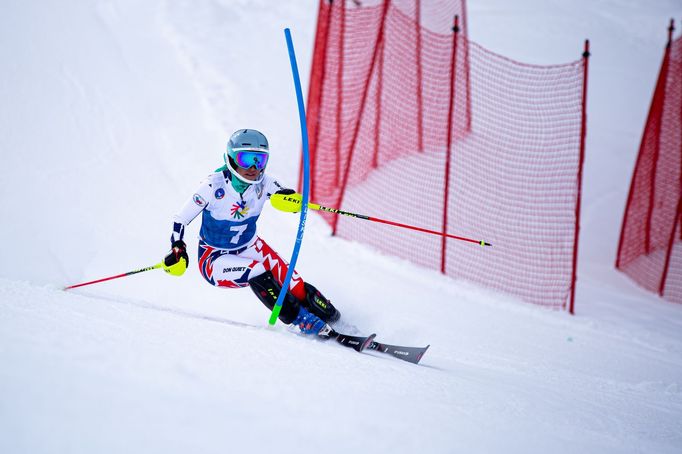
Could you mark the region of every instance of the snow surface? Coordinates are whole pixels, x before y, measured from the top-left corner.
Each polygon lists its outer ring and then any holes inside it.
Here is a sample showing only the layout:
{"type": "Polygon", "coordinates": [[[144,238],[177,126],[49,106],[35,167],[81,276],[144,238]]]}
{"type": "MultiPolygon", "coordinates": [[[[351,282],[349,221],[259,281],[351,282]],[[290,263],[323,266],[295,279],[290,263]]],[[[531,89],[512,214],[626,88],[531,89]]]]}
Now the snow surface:
{"type": "MultiPolygon", "coordinates": [[[[360,355],[335,345],[305,338],[282,326],[266,328],[268,314],[248,289],[223,291],[205,284],[194,266],[180,279],[155,271],[63,293],[61,286],[140,268],[157,263],[167,250],[171,216],[203,177],[218,165],[226,138],[235,128],[256,127],[267,134],[274,149],[269,172],[294,185],[298,174],[299,124],[283,29],[291,27],[302,77],[309,73],[317,3],[232,0],[104,0],[77,2],[4,0],[0,5],[0,133],[3,260],[0,264],[0,453],[93,452],[379,452],[682,453],[682,308],[641,290],[613,269],[622,212],[644,122],[661,60],[669,17],[682,18],[680,0],[560,0],[469,1],[470,38],[490,49],[517,60],[545,65],[579,59],[585,37],[591,40],[588,141],[576,316],[524,304],[333,237],[316,214],[310,217],[297,269],[337,303],[347,321],[387,342],[432,346],[419,367],[372,353],[360,355]]],[[[299,218],[267,208],[260,221],[260,234],[286,257],[290,256],[299,218]]],[[[191,251],[196,245],[197,221],[187,231],[191,251]]]]}

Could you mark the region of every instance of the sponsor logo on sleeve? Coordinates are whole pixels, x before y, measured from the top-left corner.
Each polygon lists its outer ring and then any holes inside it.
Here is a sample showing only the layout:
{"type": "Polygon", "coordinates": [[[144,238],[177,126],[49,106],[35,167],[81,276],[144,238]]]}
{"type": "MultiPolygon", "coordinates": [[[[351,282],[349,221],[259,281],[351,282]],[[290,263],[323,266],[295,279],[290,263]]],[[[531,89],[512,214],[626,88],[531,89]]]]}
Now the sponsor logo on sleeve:
{"type": "Polygon", "coordinates": [[[206,206],[206,202],[202,196],[198,194],[194,194],[193,197],[194,203],[199,206],[203,207],[206,206]]]}

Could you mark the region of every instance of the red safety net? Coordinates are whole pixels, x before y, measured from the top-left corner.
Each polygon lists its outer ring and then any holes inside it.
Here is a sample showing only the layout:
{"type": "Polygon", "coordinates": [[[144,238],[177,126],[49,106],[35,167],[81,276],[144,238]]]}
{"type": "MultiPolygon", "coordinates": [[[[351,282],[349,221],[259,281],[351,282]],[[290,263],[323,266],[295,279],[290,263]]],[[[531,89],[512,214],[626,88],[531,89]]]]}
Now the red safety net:
{"type": "Polygon", "coordinates": [[[682,118],[682,37],[673,41],[669,39],[664,56],[642,140],[632,180],[623,222],[616,266],[644,288],[655,292],[671,301],[682,303],[682,118]]]}
{"type": "Polygon", "coordinates": [[[452,19],[456,13],[464,20],[464,0],[439,2],[395,1],[359,6],[350,2],[322,0],[320,6],[308,106],[311,159],[311,199],[320,205],[493,243],[491,248],[438,236],[327,213],[322,214],[340,237],[364,242],[385,253],[402,257],[416,264],[441,270],[449,275],[509,293],[535,304],[567,308],[573,292],[580,178],[586,58],[564,65],[540,66],[522,64],[493,53],[467,39],[464,27],[453,33],[452,19]]]}

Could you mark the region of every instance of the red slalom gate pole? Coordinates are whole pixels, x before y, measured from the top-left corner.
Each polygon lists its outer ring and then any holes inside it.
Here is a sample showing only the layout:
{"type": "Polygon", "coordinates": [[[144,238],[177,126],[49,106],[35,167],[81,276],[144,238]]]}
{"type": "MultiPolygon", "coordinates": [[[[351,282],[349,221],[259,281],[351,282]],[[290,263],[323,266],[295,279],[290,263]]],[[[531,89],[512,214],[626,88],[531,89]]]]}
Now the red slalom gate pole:
{"type": "Polygon", "coordinates": [[[143,272],[149,271],[155,269],[161,268],[163,266],[163,262],[158,263],[158,264],[148,267],[128,272],[113,276],[103,278],[83,283],[71,285],[63,288],[63,290],[67,290],[80,287],[98,283],[106,281],[124,277],[143,272]]]}

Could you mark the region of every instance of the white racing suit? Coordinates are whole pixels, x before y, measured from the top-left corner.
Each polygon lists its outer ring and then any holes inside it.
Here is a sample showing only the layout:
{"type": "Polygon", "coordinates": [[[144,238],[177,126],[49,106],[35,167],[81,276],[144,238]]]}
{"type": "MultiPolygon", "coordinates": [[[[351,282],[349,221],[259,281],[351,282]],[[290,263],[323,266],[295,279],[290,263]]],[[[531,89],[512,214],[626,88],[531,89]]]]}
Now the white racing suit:
{"type": "MultiPolygon", "coordinates": [[[[210,174],[201,184],[192,197],[173,218],[174,223],[171,241],[182,240],[186,226],[201,213],[202,221],[199,238],[198,263],[201,274],[208,282],[217,287],[236,288],[249,286],[247,281],[270,270],[281,287],[288,270],[288,263],[284,260],[256,234],[256,224],[264,205],[271,195],[284,188],[273,178],[266,174],[260,183],[252,184],[241,194],[234,189],[230,182],[233,177],[227,169],[210,174]]],[[[303,301],[306,296],[305,284],[295,271],[289,285],[290,294],[303,301]]]]}

